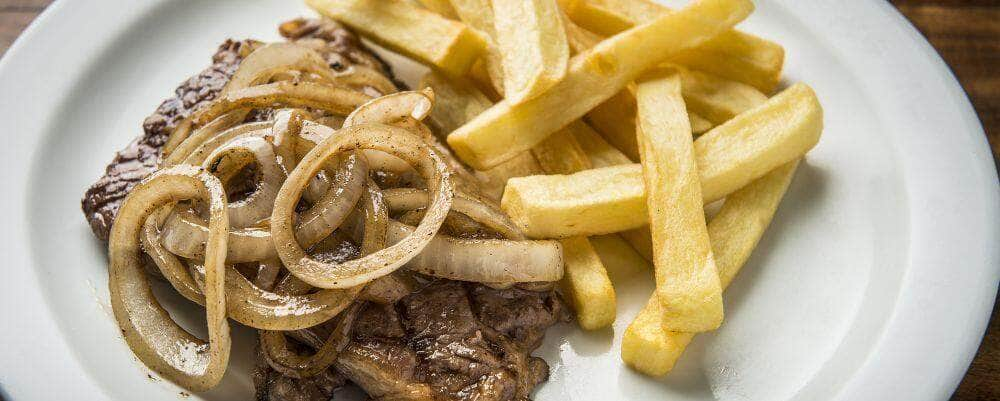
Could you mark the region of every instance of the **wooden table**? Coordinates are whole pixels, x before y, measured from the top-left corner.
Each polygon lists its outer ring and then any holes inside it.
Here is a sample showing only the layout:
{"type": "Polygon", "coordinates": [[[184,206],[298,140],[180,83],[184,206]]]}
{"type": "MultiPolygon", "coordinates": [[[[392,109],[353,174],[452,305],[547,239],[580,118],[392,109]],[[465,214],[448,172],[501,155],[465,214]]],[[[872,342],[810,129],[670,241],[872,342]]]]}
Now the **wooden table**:
{"type": "MultiPolygon", "coordinates": [[[[919,28],[953,69],[970,97],[982,121],[996,161],[1000,167],[1000,0],[892,0],[894,4],[919,28]]],[[[977,355],[963,381],[952,398],[953,401],[1000,400],[1000,322],[997,318],[1000,307],[995,307],[989,328],[977,355]]],[[[52,0],[0,0],[0,54],[6,51],[10,44],[31,21],[49,4],[52,0]]]]}

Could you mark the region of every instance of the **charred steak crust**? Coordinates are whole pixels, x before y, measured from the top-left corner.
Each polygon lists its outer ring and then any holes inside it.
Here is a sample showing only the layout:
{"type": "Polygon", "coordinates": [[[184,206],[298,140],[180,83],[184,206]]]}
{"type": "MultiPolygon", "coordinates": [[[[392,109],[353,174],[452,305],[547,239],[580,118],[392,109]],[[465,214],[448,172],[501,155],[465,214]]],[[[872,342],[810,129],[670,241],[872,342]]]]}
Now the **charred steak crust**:
{"type": "MultiPolygon", "coordinates": [[[[223,43],[212,57],[213,65],[180,84],[172,97],[164,101],[143,123],[144,134],[119,151],[106,169],[104,175],[87,190],[81,202],[84,214],[94,234],[103,241],[108,239],[112,223],[124,198],[135,185],[155,170],[160,158],[162,147],[173,130],[181,121],[206,103],[212,101],[229,81],[243,59],[259,43],[251,40],[234,41],[230,39],[223,43]]],[[[326,19],[299,19],[282,24],[280,31],[291,41],[312,48],[320,53],[332,68],[341,72],[354,65],[365,66],[381,72],[402,87],[394,78],[390,67],[380,58],[363,44],[357,36],[339,23],[326,19]]],[[[264,118],[268,113],[254,113],[250,118],[264,118]]]]}
{"type": "Polygon", "coordinates": [[[182,83],[175,91],[174,96],[164,101],[143,123],[144,134],[119,151],[106,169],[104,175],[86,191],[82,201],[82,209],[93,232],[99,239],[107,241],[115,216],[124,199],[134,186],[155,170],[159,161],[162,147],[177,124],[202,105],[214,99],[230,79],[244,56],[242,50],[248,47],[249,41],[226,40],[213,55],[213,65],[182,83]]]}

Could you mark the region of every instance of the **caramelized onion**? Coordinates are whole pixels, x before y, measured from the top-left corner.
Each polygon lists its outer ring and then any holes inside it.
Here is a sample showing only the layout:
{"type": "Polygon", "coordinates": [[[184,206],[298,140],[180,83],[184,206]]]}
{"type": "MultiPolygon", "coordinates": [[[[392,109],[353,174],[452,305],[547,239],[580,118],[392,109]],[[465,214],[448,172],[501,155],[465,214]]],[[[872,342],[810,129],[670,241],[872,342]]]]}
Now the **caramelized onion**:
{"type": "Polygon", "coordinates": [[[181,386],[193,391],[203,391],[215,386],[222,378],[228,364],[231,343],[226,315],[225,262],[227,243],[228,220],[226,196],[218,179],[197,167],[181,165],[158,171],[134,187],[123,203],[112,229],[109,243],[110,273],[109,284],[113,311],[124,338],[137,357],[147,366],[181,386]],[[176,324],[154,297],[141,264],[140,232],[147,217],[158,207],[181,199],[203,199],[208,206],[210,214],[205,262],[205,301],[209,342],[199,339],[176,324]]]}
{"type": "Polygon", "coordinates": [[[319,144],[305,156],[280,189],[271,219],[271,234],[279,255],[289,271],[297,277],[314,286],[322,288],[347,288],[366,283],[392,272],[416,256],[432,239],[435,233],[440,227],[452,203],[453,191],[448,168],[436,153],[424,142],[404,129],[380,124],[366,124],[342,129],[319,144]],[[418,171],[428,183],[430,198],[427,214],[411,235],[401,238],[391,246],[358,259],[339,264],[324,263],[309,257],[295,239],[293,228],[293,218],[295,207],[310,177],[314,176],[329,157],[342,152],[358,149],[372,149],[390,153],[406,161],[418,171]]]}

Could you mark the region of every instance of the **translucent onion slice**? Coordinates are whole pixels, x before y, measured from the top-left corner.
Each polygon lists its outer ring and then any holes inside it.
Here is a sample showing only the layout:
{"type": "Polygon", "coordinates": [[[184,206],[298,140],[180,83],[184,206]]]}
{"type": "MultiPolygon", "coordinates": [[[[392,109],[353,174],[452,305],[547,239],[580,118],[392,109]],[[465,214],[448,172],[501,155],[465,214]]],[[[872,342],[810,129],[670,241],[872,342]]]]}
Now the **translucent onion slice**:
{"type": "MultiPolygon", "coordinates": [[[[526,240],[522,241],[483,239],[461,239],[438,234],[430,241],[419,255],[409,260],[406,266],[410,270],[433,276],[455,280],[485,283],[510,283],[557,281],[563,276],[563,263],[561,246],[557,241],[541,240],[526,240]]],[[[413,235],[414,228],[395,221],[389,223],[388,238],[390,245],[413,235]]]]}
{"type": "MultiPolygon", "coordinates": [[[[363,303],[356,304],[343,315],[331,334],[312,356],[302,356],[288,349],[287,340],[282,332],[265,330],[260,332],[261,347],[266,360],[275,369],[287,376],[299,378],[312,376],[332,365],[351,338],[350,334],[353,323],[363,303]]],[[[368,255],[385,247],[388,215],[377,186],[369,179],[366,184],[366,191],[361,200],[360,212],[363,216],[364,237],[362,241],[362,255],[368,255]]],[[[396,293],[394,285],[402,285],[391,275],[375,279],[365,291],[371,297],[370,289],[376,291],[382,296],[392,296],[396,293]]],[[[297,293],[306,291],[310,288],[292,275],[287,275],[276,291],[280,293],[297,293]]],[[[352,290],[356,291],[362,287],[358,286],[352,290]]]]}
{"type": "MultiPolygon", "coordinates": [[[[451,209],[469,217],[479,223],[509,239],[522,241],[525,237],[512,221],[496,206],[483,200],[477,199],[458,191],[451,209]]],[[[395,188],[382,191],[384,199],[391,213],[404,212],[424,208],[427,204],[429,198],[426,191],[413,188],[395,188]]]]}
{"type": "Polygon", "coordinates": [[[225,182],[242,169],[254,162],[257,164],[259,178],[254,191],[245,198],[239,201],[230,203],[228,207],[229,219],[232,228],[244,228],[256,224],[270,216],[270,211],[278,190],[285,179],[286,173],[278,164],[272,145],[264,139],[259,137],[246,137],[236,139],[217,149],[205,160],[202,166],[225,182]]]}
{"type": "MultiPolygon", "coordinates": [[[[305,247],[310,247],[329,235],[340,226],[354,208],[361,196],[368,173],[367,163],[355,153],[351,153],[343,157],[328,191],[307,210],[299,215],[299,220],[295,230],[297,240],[305,247]]],[[[306,181],[313,180],[311,175],[306,181]]],[[[283,189],[288,184],[282,184],[283,189]]],[[[314,175],[319,171],[313,171],[314,175]]]]}
{"type": "MultiPolygon", "coordinates": [[[[166,219],[163,225],[163,231],[160,237],[163,247],[171,253],[187,259],[204,260],[206,242],[208,235],[208,229],[205,220],[195,214],[190,210],[177,210],[170,214],[166,219]]],[[[226,262],[234,264],[259,261],[278,257],[271,239],[270,232],[265,229],[257,228],[244,228],[246,229],[230,230],[229,235],[229,245],[226,262]]]]}
{"type": "MultiPolygon", "coordinates": [[[[290,272],[307,283],[320,288],[347,288],[366,283],[392,272],[416,256],[431,240],[440,227],[452,204],[453,190],[448,168],[436,153],[419,138],[402,128],[378,124],[367,124],[340,129],[335,135],[330,135],[305,156],[280,189],[271,218],[271,235],[280,258],[290,272]],[[310,258],[295,239],[293,219],[296,205],[309,179],[319,171],[327,159],[338,153],[359,149],[373,149],[389,153],[404,160],[417,170],[428,184],[430,197],[425,217],[411,235],[400,239],[394,245],[358,259],[338,264],[326,263],[310,258]]],[[[314,125],[311,129],[329,129],[314,125]]]]}
{"type": "Polygon", "coordinates": [[[284,81],[254,86],[237,90],[220,97],[195,113],[191,118],[192,124],[197,125],[205,124],[230,111],[243,108],[270,108],[279,106],[301,108],[313,108],[337,114],[346,115],[350,113],[359,106],[370,100],[370,96],[349,89],[306,82],[290,82],[284,81]]]}
{"type": "MultiPolygon", "coordinates": [[[[314,245],[334,231],[350,213],[361,196],[368,170],[364,162],[357,155],[350,154],[343,158],[334,177],[334,182],[328,191],[307,210],[301,214],[296,229],[296,238],[307,247],[314,245]]],[[[203,259],[207,229],[204,220],[189,210],[176,210],[164,221],[162,237],[163,246],[172,253],[185,258],[199,260],[203,259]]],[[[230,231],[230,246],[227,258],[228,263],[240,263],[266,260],[277,256],[270,232],[257,228],[243,228],[230,231]]]]}
{"type": "Polygon", "coordinates": [[[231,342],[226,314],[225,273],[228,221],[226,196],[218,179],[199,168],[187,165],[181,165],[158,171],[133,188],[123,203],[111,232],[109,244],[109,284],[113,311],[124,338],[137,357],[150,368],[179,385],[193,391],[204,391],[217,385],[224,375],[230,354],[231,342]],[[140,232],[147,217],[159,207],[183,199],[203,199],[207,205],[210,213],[207,251],[205,257],[205,293],[208,334],[208,342],[199,339],[176,324],[155,298],[141,264],[140,232]]]}
{"type": "MultiPolygon", "coordinates": [[[[241,324],[258,329],[275,330],[295,330],[311,327],[326,321],[338,314],[353,302],[360,290],[323,290],[309,294],[304,291],[286,294],[268,291],[269,285],[262,286],[251,282],[231,265],[226,267],[227,315],[241,324]]],[[[147,219],[144,231],[143,246],[167,280],[182,296],[200,305],[204,305],[205,300],[202,289],[203,285],[199,281],[205,273],[203,265],[195,262],[185,263],[169,252],[157,242],[155,223],[153,219],[147,219]]],[[[281,263],[274,258],[261,263],[261,267],[269,266],[276,267],[281,263]]]]}

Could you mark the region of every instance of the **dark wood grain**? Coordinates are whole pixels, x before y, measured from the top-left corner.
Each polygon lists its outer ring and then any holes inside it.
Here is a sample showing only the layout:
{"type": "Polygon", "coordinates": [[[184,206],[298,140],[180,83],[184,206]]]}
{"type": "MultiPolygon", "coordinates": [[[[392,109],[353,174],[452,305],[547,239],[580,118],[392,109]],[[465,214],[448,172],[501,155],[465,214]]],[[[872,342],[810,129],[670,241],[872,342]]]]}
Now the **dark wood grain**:
{"type": "MultiPolygon", "coordinates": [[[[983,124],[998,166],[1000,166],[1000,0],[892,0],[893,4],[923,33],[951,67],[969,95],[983,124]]],[[[953,401],[989,401],[1000,400],[1000,322],[998,318],[1000,307],[998,303],[980,349],[968,372],[952,398],[953,401]]],[[[15,38],[51,0],[0,0],[0,54],[4,53],[15,38]]]]}

